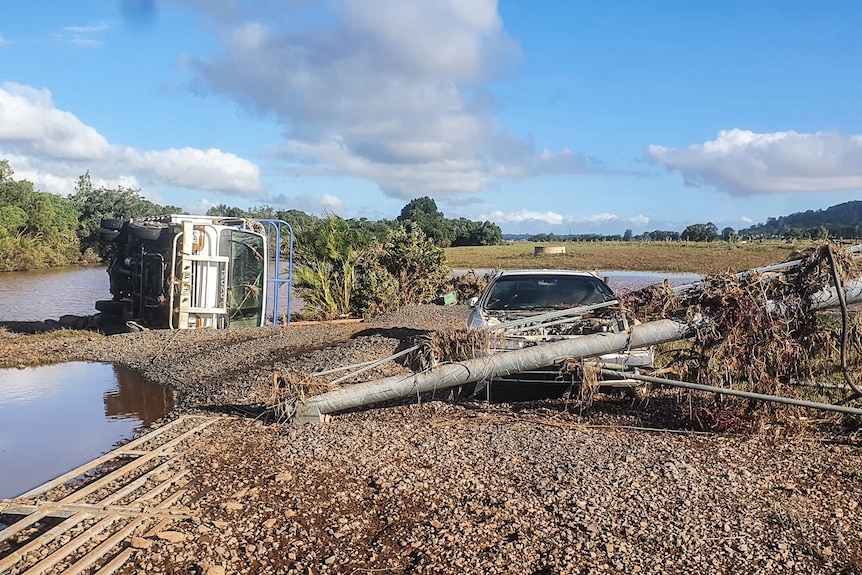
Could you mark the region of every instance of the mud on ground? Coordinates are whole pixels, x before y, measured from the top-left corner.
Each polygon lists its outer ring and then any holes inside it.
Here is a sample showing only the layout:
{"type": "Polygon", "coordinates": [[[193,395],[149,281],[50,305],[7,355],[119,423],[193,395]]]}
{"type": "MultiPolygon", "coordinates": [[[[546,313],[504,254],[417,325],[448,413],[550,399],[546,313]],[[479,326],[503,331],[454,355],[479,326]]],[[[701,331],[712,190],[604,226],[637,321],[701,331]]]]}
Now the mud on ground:
{"type": "MultiPolygon", "coordinates": [[[[83,332],[61,332],[37,337],[0,332],[0,366],[84,360],[121,363],[176,391],[177,412],[227,413],[224,425],[210,426],[181,462],[193,472],[185,501],[193,517],[171,527],[186,536],[173,542],[156,538],[124,567],[124,573],[764,573],[862,573],[860,494],[862,490],[862,450],[853,435],[792,437],[776,429],[764,433],[732,436],[683,432],[668,428],[689,396],[670,393],[643,400],[604,398],[585,411],[559,400],[512,406],[424,401],[339,415],[326,425],[297,427],[252,421],[271,392],[273,373],[314,371],[386,356],[411,344],[412,338],[428,330],[462,326],[468,311],[463,307],[409,307],[373,322],[231,332],[157,331],[107,336],[83,332]]],[[[407,370],[390,363],[365,375],[370,380],[407,370]]]]}

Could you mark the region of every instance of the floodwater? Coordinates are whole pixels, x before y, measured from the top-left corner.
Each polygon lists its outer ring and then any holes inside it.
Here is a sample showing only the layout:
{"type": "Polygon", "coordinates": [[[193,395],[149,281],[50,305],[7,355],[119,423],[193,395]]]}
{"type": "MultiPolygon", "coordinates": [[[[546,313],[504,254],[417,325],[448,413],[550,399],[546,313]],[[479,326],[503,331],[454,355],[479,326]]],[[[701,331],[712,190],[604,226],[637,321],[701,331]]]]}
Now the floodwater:
{"type": "Polygon", "coordinates": [[[75,266],[23,272],[0,272],[0,321],[42,321],[46,319],[56,319],[67,314],[84,316],[96,314],[95,301],[103,299],[111,299],[109,288],[109,279],[105,266],[75,266]]]}
{"type": "Polygon", "coordinates": [[[173,406],[173,395],[166,388],[143,378],[132,370],[107,364],[74,362],[46,367],[0,370],[0,499],[13,497],[54,478],[112,449],[117,442],[131,438],[135,427],[149,424],[170,411],[173,406]]]}
{"type": "MultiPolygon", "coordinates": [[[[109,278],[105,266],[71,266],[60,268],[20,272],[0,272],[0,321],[43,321],[47,319],[58,319],[64,315],[88,316],[96,314],[95,301],[113,298],[110,293],[109,278]]],[[[283,313],[287,308],[289,291],[286,286],[282,286],[279,295],[279,312],[283,313]]],[[[302,302],[294,295],[291,302],[291,312],[295,313],[301,310],[302,302]]],[[[268,305],[273,305],[271,296],[268,305]]]]}

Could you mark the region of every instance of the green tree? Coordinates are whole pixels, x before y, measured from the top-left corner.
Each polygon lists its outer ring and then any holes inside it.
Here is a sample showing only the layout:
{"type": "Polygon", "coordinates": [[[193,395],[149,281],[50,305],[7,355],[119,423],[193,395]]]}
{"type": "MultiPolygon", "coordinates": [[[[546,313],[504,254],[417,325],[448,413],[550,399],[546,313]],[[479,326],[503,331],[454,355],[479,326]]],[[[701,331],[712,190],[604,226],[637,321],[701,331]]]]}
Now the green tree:
{"type": "Polygon", "coordinates": [[[426,196],[412,200],[402,208],[397,220],[409,226],[416,226],[426,236],[442,247],[447,247],[452,243],[453,233],[450,223],[438,209],[435,201],[431,198],[426,196]]]}
{"type": "Polygon", "coordinates": [[[228,217],[235,217],[239,218],[243,217],[247,217],[247,212],[237,207],[230,207],[225,204],[218,204],[208,209],[205,215],[209,216],[228,217]]]}
{"type": "Polygon", "coordinates": [[[1,160],[0,165],[0,240],[0,271],[23,270],[65,265],[80,260],[80,245],[76,233],[78,213],[70,201],[54,194],[36,191],[32,183],[25,180],[14,180],[14,173],[7,160],[1,160]]]}
{"type": "Polygon", "coordinates": [[[721,233],[721,237],[723,241],[732,242],[736,241],[739,237],[734,228],[730,227],[725,227],[721,233]]]}
{"type": "Polygon", "coordinates": [[[92,183],[88,172],[80,177],[73,194],[68,197],[79,213],[79,236],[84,247],[100,248],[99,233],[102,218],[117,218],[126,219],[138,217],[163,215],[173,213],[180,213],[181,209],[175,206],[162,206],[154,203],[142,197],[140,189],[120,186],[116,188],[95,188],[92,183]]]}
{"type": "Polygon", "coordinates": [[[681,235],[681,239],[688,241],[703,242],[708,242],[715,241],[718,237],[717,226],[711,222],[704,224],[692,224],[685,228],[681,235]]]}
{"type": "Polygon", "coordinates": [[[329,214],[315,225],[298,233],[295,255],[294,286],[305,303],[312,316],[321,319],[332,319],[349,314],[351,310],[351,298],[353,293],[356,265],[365,252],[367,241],[361,232],[353,228],[343,219],[333,214],[329,214]]]}

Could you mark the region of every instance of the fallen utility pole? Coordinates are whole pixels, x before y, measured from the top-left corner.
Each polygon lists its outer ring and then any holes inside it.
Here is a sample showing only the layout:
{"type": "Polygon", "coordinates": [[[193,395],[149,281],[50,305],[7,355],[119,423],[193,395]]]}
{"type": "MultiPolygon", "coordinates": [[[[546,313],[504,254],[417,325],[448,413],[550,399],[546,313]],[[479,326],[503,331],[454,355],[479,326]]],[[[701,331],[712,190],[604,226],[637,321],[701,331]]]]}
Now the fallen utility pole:
{"type": "MultiPolygon", "coordinates": [[[[521,350],[505,352],[456,363],[444,364],[423,372],[397,376],[356,384],[309,398],[304,405],[297,405],[295,419],[301,422],[319,422],[327,414],[419,394],[458,386],[544,367],[566,358],[576,359],[599,356],[635,348],[642,348],[687,338],[694,333],[697,324],[667,319],[663,319],[632,326],[628,332],[591,334],[561,341],[551,342],[521,350]]],[[[836,289],[825,288],[812,297],[809,304],[812,310],[838,306],[836,289]]],[[[862,277],[847,282],[843,285],[846,303],[862,302],[862,277]]]]}
{"type": "Polygon", "coordinates": [[[762,401],[836,412],[855,415],[862,415],[862,409],[838,405],[828,404],[759,393],[693,383],[637,374],[628,373],[622,374],[613,370],[601,369],[602,375],[618,378],[632,379],[645,382],[699,391],[709,392],[762,401]]]}
{"type": "Polygon", "coordinates": [[[633,326],[629,332],[592,334],[572,339],[548,343],[521,350],[506,352],[455,363],[443,364],[429,370],[417,373],[390,377],[374,381],[357,384],[309,398],[304,406],[298,406],[297,417],[302,422],[320,421],[322,415],[366,405],[412,396],[416,394],[449,388],[551,365],[556,361],[571,357],[577,358],[596,356],[632,348],[644,347],[682,339],[688,336],[692,329],[688,323],[665,319],[633,326]]]}

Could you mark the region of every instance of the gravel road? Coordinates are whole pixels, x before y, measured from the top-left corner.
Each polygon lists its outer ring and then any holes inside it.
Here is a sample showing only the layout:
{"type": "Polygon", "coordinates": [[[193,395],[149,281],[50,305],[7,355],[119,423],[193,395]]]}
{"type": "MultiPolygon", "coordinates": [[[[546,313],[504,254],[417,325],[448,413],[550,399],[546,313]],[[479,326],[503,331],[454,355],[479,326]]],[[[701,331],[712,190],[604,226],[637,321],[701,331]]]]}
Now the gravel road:
{"type": "MultiPolygon", "coordinates": [[[[210,426],[180,462],[193,476],[184,504],[193,516],[171,527],[176,537],[146,540],[122,573],[783,573],[862,574],[862,450],[856,436],[790,436],[778,429],[755,435],[728,436],[642,429],[664,421],[689,396],[669,394],[649,400],[602,399],[586,412],[552,401],[511,406],[423,401],[338,415],[329,424],[298,427],[225,416],[224,425],[210,426]]],[[[428,330],[462,326],[468,312],[462,307],[409,307],[372,322],[230,332],[144,332],[106,337],[86,333],[42,338],[0,332],[0,365],[81,360],[123,363],[176,391],[177,412],[257,413],[271,390],[273,373],[314,371],[386,356],[409,345],[413,337],[428,330]]],[[[365,375],[369,380],[405,371],[403,366],[390,364],[365,375]]]]}

